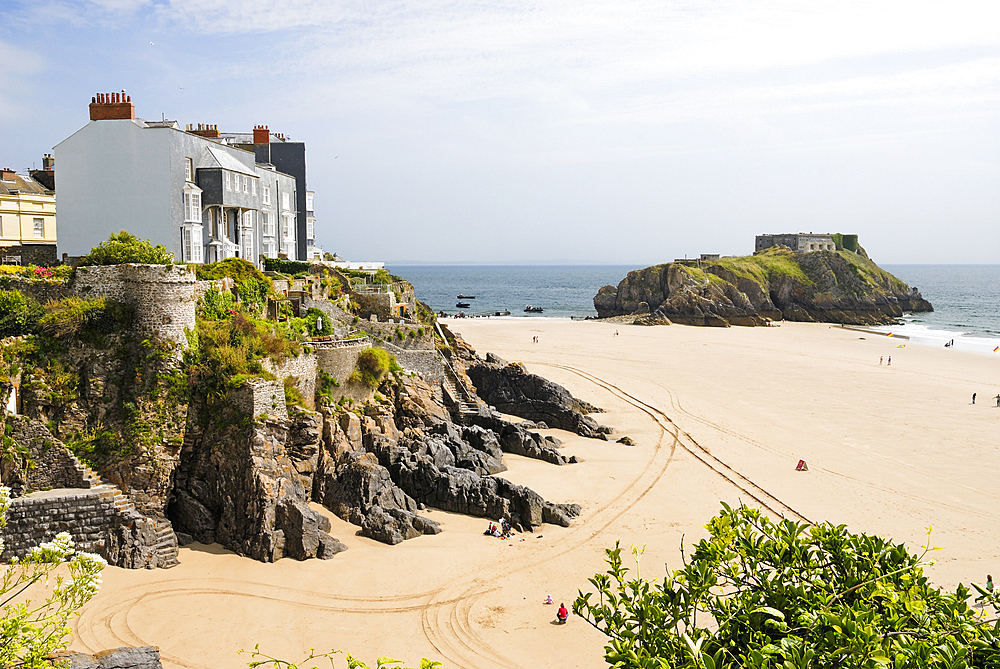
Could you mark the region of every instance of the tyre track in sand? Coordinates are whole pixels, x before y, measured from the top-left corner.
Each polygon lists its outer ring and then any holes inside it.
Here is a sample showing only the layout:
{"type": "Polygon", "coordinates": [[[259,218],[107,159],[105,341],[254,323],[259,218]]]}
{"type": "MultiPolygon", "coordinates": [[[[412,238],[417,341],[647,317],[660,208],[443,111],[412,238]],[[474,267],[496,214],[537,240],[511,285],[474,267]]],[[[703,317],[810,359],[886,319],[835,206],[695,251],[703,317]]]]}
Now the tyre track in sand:
{"type": "MultiPolygon", "coordinates": [[[[940,499],[931,501],[924,495],[916,494],[906,490],[901,490],[870,480],[862,478],[813,463],[809,469],[819,473],[824,473],[857,483],[916,502],[927,503],[985,519],[992,520],[996,514],[967,506],[960,506],[940,499]]],[[[985,490],[951,478],[940,475],[902,460],[891,458],[851,444],[824,438],[813,439],[815,442],[824,443],[836,448],[848,448],[857,453],[894,466],[899,466],[932,479],[936,479],[980,495],[1000,500],[1000,495],[993,491],[985,490]]],[[[789,453],[770,446],[748,436],[691,412],[684,408],[679,398],[673,390],[657,381],[645,380],[667,392],[671,407],[693,421],[766,452],[783,457],[790,457],[789,453]]],[[[757,417],[762,422],[784,428],[788,427],[772,419],[757,417]]]]}
{"type": "Polygon", "coordinates": [[[540,555],[504,561],[500,576],[468,582],[468,575],[459,576],[443,591],[450,594],[452,603],[442,606],[432,604],[422,614],[422,625],[427,639],[443,659],[458,666],[482,669],[496,667],[517,668],[521,666],[485,641],[475,630],[471,613],[481,599],[500,587],[499,581],[508,579],[510,575],[576,550],[599,535],[646,496],[664,475],[679,446],[726,481],[776,516],[792,515],[810,523],[806,517],[771,494],[712,454],[678,426],[663,412],[619,387],[591,374],[570,366],[546,363],[533,363],[571,372],[647,415],[659,427],[660,435],[653,455],[639,475],[621,493],[601,507],[560,539],[560,548],[545,551],[540,555]],[[663,439],[669,435],[671,442],[668,456],[663,457],[663,439]]]}

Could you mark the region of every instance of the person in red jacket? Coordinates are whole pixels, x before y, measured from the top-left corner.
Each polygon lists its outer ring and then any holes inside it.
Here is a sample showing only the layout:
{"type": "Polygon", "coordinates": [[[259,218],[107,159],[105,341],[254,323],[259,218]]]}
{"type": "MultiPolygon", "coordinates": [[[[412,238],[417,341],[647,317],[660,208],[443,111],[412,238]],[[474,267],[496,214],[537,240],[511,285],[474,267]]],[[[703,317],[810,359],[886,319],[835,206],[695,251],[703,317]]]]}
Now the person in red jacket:
{"type": "Polygon", "coordinates": [[[568,611],[563,603],[561,603],[560,607],[557,613],[557,616],[561,624],[563,624],[567,621],[568,617],[568,611]]]}

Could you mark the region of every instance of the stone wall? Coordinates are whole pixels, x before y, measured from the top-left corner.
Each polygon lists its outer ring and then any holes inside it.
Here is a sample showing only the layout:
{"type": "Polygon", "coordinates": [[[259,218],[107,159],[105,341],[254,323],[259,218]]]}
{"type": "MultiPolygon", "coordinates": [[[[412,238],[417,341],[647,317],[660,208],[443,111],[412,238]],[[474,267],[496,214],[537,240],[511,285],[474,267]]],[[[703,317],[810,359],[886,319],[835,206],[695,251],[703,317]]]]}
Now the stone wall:
{"type": "Polygon", "coordinates": [[[141,337],[153,337],[184,344],[186,340],[184,332],[185,328],[193,329],[195,324],[196,282],[194,273],[185,266],[126,264],[122,265],[78,267],[72,282],[72,290],[81,297],[94,297],[101,296],[133,306],[135,310],[133,325],[135,333],[141,337]]]}
{"type": "Polygon", "coordinates": [[[8,563],[12,557],[25,557],[33,547],[51,540],[61,532],[69,532],[77,550],[100,554],[112,565],[128,568],[147,568],[176,566],[177,545],[170,521],[154,520],[143,516],[134,509],[114,486],[102,486],[91,490],[81,491],[58,490],[12,500],[7,516],[7,525],[3,532],[5,549],[0,560],[8,563]]]}
{"type": "Polygon", "coordinates": [[[416,372],[427,382],[433,384],[439,384],[445,379],[445,369],[443,360],[436,349],[401,348],[388,344],[384,344],[385,348],[396,357],[398,364],[407,371],[416,372]]]}
{"type": "Polygon", "coordinates": [[[32,466],[23,468],[16,461],[8,459],[0,460],[0,481],[11,490],[16,498],[26,492],[56,488],[92,488],[92,482],[82,464],[42,423],[25,417],[12,416],[3,421],[4,435],[13,439],[15,443],[27,449],[32,466]]]}
{"type": "Polygon", "coordinates": [[[269,418],[288,419],[285,401],[283,384],[281,380],[271,381],[257,378],[247,379],[242,387],[230,391],[229,397],[234,406],[246,415],[255,417],[265,415],[269,418]]]}
{"type": "Polygon", "coordinates": [[[286,360],[279,366],[275,367],[267,365],[281,383],[283,384],[285,377],[292,376],[296,378],[296,387],[302,395],[308,409],[315,410],[315,401],[317,370],[317,353],[304,353],[296,357],[286,360]]]}
{"type": "Polygon", "coordinates": [[[332,376],[341,384],[345,384],[348,377],[355,369],[359,354],[372,345],[367,340],[362,343],[348,346],[317,346],[315,353],[318,367],[332,376]]]}

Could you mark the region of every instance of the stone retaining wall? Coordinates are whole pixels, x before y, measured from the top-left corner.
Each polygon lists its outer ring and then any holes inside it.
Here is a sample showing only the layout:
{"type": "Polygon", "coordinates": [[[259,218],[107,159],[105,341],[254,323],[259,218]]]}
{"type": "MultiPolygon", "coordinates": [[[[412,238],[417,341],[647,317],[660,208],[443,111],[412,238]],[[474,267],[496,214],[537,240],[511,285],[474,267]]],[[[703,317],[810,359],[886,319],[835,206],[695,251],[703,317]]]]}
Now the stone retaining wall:
{"type": "Polygon", "coordinates": [[[318,368],[333,376],[341,385],[345,384],[348,377],[355,369],[360,353],[371,346],[369,340],[354,346],[325,347],[319,346],[316,350],[316,356],[318,368]]]}
{"type": "Polygon", "coordinates": [[[13,500],[7,514],[7,526],[4,531],[4,552],[0,557],[0,561],[9,562],[12,557],[25,557],[32,548],[52,539],[60,532],[69,532],[78,550],[102,554],[109,535],[117,525],[113,495],[104,497],[98,491],[75,494],[69,494],[41,499],[19,498],[13,500]]]}
{"type": "Polygon", "coordinates": [[[18,462],[6,459],[0,461],[0,479],[5,486],[9,487],[16,498],[26,492],[56,488],[91,488],[91,482],[85,475],[82,464],[51,433],[43,423],[18,416],[10,416],[2,423],[5,435],[13,439],[15,443],[26,448],[33,466],[21,467],[18,462]]]}
{"type": "Polygon", "coordinates": [[[307,408],[315,410],[315,399],[317,372],[317,353],[304,353],[296,357],[286,360],[279,366],[271,370],[282,384],[285,378],[293,375],[297,380],[295,385],[304,398],[307,408]]]}
{"type": "Polygon", "coordinates": [[[256,417],[264,414],[271,418],[288,419],[285,401],[283,384],[281,380],[269,381],[262,379],[248,379],[241,388],[232,390],[229,394],[230,400],[238,409],[250,416],[256,417]]]}

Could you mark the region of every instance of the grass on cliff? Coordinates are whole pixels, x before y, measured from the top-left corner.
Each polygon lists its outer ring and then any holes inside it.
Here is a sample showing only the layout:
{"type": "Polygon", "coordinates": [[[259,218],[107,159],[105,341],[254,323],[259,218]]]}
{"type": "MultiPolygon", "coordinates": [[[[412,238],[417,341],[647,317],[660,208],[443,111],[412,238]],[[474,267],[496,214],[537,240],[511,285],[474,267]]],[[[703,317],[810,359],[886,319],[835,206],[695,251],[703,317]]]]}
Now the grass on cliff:
{"type": "Polygon", "coordinates": [[[348,378],[349,382],[361,383],[370,389],[376,389],[386,376],[391,373],[398,373],[402,371],[395,358],[385,350],[379,347],[371,347],[361,352],[358,358],[355,369],[348,378]]]}
{"type": "Polygon", "coordinates": [[[711,266],[718,266],[730,271],[737,276],[749,279],[763,286],[780,279],[793,279],[805,285],[812,285],[813,281],[802,268],[798,261],[799,254],[782,249],[769,249],[763,253],[751,256],[722,258],[711,262],[711,266]]]}

